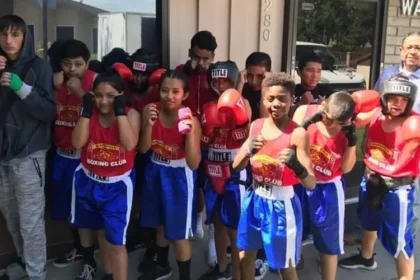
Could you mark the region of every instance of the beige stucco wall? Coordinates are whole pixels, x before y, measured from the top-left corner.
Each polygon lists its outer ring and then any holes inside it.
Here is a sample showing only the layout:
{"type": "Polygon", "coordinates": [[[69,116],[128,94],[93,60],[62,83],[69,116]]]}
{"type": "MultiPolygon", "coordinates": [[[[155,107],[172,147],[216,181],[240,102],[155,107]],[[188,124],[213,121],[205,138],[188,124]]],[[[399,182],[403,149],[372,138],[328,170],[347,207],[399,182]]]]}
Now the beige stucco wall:
{"type": "MultiPolygon", "coordinates": [[[[60,1],[57,6],[57,9],[53,10],[49,10],[48,17],[48,41],[53,43],[56,39],[56,26],[74,26],[74,31],[75,39],[83,41],[92,51],[93,45],[93,28],[97,26],[97,16],[94,16],[78,8],[71,7],[60,1]]],[[[22,18],[30,25],[34,25],[34,33],[36,47],[42,47],[43,43],[43,22],[42,11],[40,8],[33,5],[31,0],[14,0],[14,13],[22,18]]]]}
{"type": "Polygon", "coordinates": [[[170,67],[173,68],[187,60],[191,37],[198,31],[207,30],[213,33],[217,40],[216,61],[229,59],[235,61],[241,69],[245,66],[246,56],[255,51],[264,51],[271,55],[273,63],[273,70],[280,70],[283,34],[284,0],[178,0],[169,2],[169,19],[170,67]]]}

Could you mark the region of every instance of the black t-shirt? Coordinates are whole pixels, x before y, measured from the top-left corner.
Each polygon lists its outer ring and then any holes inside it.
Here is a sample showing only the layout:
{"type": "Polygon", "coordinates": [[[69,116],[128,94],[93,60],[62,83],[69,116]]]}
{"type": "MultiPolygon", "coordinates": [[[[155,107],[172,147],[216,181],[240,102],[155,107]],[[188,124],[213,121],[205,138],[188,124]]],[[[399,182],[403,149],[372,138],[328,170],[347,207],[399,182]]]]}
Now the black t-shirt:
{"type": "Polygon", "coordinates": [[[260,118],[260,112],[261,90],[257,91],[253,91],[250,86],[247,83],[243,85],[242,96],[249,101],[252,112],[252,121],[256,120],[256,119],[260,118]]]}
{"type": "Polygon", "coordinates": [[[293,103],[295,104],[300,101],[301,98],[306,91],[310,91],[314,98],[314,103],[318,103],[320,97],[326,98],[330,96],[333,93],[331,89],[325,84],[323,84],[319,83],[314,89],[310,90],[305,89],[302,85],[303,84],[297,84],[295,88],[295,93],[293,103]]]}

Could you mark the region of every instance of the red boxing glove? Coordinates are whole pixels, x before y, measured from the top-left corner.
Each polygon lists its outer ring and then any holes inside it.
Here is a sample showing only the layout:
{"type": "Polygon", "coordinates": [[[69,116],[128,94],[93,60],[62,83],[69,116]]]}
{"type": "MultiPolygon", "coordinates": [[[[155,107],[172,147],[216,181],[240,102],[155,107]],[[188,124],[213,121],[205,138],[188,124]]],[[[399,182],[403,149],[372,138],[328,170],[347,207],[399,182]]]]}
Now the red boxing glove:
{"type": "Polygon", "coordinates": [[[133,74],[129,67],[122,63],[114,63],[112,67],[113,70],[116,71],[121,78],[126,81],[132,81],[133,79],[133,74]]]}
{"type": "Polygon", "coordinates": [[[166,71],[166,69],[161,68],[159,69],[158,69],[153,72],[152,73],[149,78],[149,85],[152,86],[159,85],[162,76],[166,71]]]}
{"type": "Polygon", "coordinates": [[[411,115],[403,122],[402,127],[402,135],[405,142],[412,141],[412,140],[416,141],[420,141],[420,116],[416,115],[411,115]]]}
{"type": "Polygon", "coordinates": [[[235,89],[228,89],[221,94],[218,101],[217,108],[219,113],[229,115],[233,117],[233,120],[236,126],[240,126],[244,124],[248,121],[248,117],[247,110],[245,106],[245,101],[240,92],[235,89]]]}
{"type": "Polygon", "coordinates": [[[208,144],[213,133],[214,128],[223,126],[217,109],[217,104],[213,102],[210,103],[206,104],[205,104],[203,108],[202,121],[201,123],[202,127],[202,141],[208,144]]]}
{"type": "Polygon", "coordinates": [[[353,92],[352,97],[356,104],[355,107],[354,114],[362,113],[365,112],[369,112],[376,108],[380,107],[380,95],[377,91],[373,90],[360,90],[360,91],[353,92]]]}

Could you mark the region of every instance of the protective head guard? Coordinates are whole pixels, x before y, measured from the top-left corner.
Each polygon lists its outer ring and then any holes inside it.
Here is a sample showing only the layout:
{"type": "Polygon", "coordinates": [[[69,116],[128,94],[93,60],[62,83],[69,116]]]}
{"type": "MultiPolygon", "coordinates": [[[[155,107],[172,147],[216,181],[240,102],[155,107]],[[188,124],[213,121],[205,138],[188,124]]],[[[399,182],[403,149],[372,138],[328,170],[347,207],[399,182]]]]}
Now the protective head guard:
{"type": "Polygon", "coordinates": [[[232,84],[233,85],[229,88],[235,88],[237,85],[239,77],[239,70],[235,62],[234,62],[230,60],[226,61],[220,61],[215,63],[210,66],[207,73],[208,79],[208,83],[213,93],[219,95],[222,93],[219,90],[214,87],[213,82],[215,79],[224,78],[228,79],[232,84]]]}
{"type": "Polygon", "coordinates": [[[149,78],[152,73],[159,68],[159,63],[156,54],[152,52],[143,49],[139,49],[131,55],[127,62],[127,66],[131,69],[134,75],[134,79],[130,84],[130,86],[134,92],[139,93],[144,93],[148,90],[149,86],[149,78]]]}
{"type": "Polygon", "coordinates": [[[392,95],[397,96],[402,96],[408,98],[408,102],[404,112],[403,112],[402,116],[408,116],[410,113],[414,104],[417,94],[417,87],[414,83],[410,82],[408,78],[403,75],[399,74],[390,78],[389,80],[385,81],[381,92],[382,110],[384,114],[388,114],[387,104],[387,98],[392,95]]]}
{"type": "Polygon", "coordinates": [[[134,74],[139,73],[143,73],[147,75],[148,76],[154,71],[159,68],[159,62],[158,62],[156,54],[143,49],[138,49],[137,51],[130,56],[127,67],[128,65],[132,70],[134,74]]]}

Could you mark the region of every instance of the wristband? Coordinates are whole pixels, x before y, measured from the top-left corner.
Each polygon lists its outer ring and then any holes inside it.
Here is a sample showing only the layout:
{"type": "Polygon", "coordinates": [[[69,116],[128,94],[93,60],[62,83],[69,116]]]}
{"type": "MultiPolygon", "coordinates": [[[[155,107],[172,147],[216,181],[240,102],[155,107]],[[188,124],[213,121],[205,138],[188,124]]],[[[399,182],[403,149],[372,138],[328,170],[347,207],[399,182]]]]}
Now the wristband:
{"type": "Polygon", "coordinates": [[[308,176],[308,172],[306,168],[302,166],[301,167],[303,168],[298,171],[300,172],[296,171],[295,172],[296,177],[302,180],[306,178],[308,176]]]}
{"type": "Polygon", "coordinates": [[[352,147],[356,146],[357,142],[357,137],[356,135],[352,135],[352,136],[348,138],[348,147],[352,147]]]}

